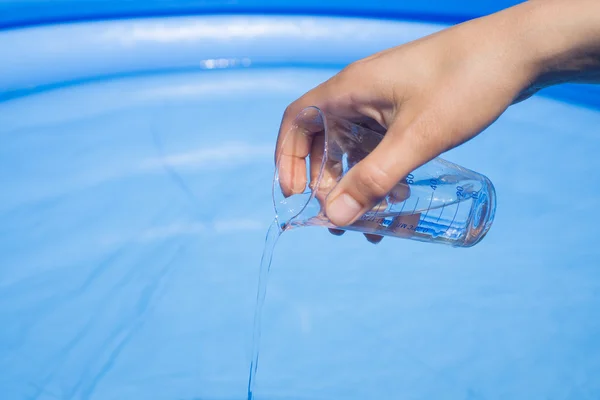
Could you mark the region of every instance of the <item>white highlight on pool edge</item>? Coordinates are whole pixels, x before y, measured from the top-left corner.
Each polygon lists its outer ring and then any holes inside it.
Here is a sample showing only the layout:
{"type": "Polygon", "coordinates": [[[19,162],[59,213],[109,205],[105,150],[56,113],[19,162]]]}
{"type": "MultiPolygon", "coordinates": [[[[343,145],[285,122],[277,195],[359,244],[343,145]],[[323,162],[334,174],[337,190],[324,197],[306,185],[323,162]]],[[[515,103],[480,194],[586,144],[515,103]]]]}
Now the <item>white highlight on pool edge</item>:
{"type": "MultiPolygon", "coordinates": [[[[227,23],[220,17],[204,18],[201,22],[193,18],[184,17],[178,18],[174,21],[154,21],[147,19],[124,27],[120,26],[111,27],[104,32],[104,38],[111,40],[118,39],[123,45],[131,45],[141,42],[178,43],[185,41],[194,42],[208,39],[226,41],[243,39],[254,40],[259,38],[286,37],[300,37],[311,39],[328,38],[345,39],[349,37],[356,39],[367,39],[381,34],[382,26],[389,29],[400,30],[397,25],[390,21],[360,21],[360,29],[356,29],[356,23],[337,24],[336,29],[332,29],[329,22],[332,18],[324,17],[281,17],[277,18],[245,17],[227,17],[227,23]]],[[[436,24],[411,24],[412,29],[418,28],[425,33],[430,33],[440,28],[436,24]]]]}
{"type": "Polygon", "coordinates": [[[260,144],[256,145],[240,142],[230,142],[211,147],[203,147],[180,153],[169,154],[162,157],[150,158],[143,161],[141,165],[141,169],[154,169],[166,166],[172,167],[176,166],[183,167],[203,167],[217,165],[221,167],[224,165],[235,166],[253,161],[259,159],[272,156],[274,150],[273,145],[260,144]]]}
{"type": "Polygon", "coordinates": [[[225,58],[211,59],[201,60],[200,63],[201,68],[208,69],[223,68],[236,67],[240,66],[244,67],[248,67],[252,64],[250,58],[244,58],[239,59],[235,58],[225,58]]]}

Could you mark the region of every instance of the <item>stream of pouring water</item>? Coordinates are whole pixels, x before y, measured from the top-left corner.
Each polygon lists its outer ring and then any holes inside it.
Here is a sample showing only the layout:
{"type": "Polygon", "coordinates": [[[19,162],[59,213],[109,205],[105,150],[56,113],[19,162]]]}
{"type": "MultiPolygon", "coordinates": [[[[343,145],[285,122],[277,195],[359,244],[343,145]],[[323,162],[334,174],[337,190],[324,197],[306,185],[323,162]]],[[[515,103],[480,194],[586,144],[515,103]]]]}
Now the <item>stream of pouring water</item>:
{"type": "Polygon", "coordinates": [[[274,249],[278,239],[283,231],[280,226],[277,217],[269,228],[267,233],[259,270],[259,278],[254,318],[251,360],[248,383],[248,400],[253,400],[253,391],[257,369],[258,368],[262,312],[266,295],[268,276],[271,264],[274,249]]]}

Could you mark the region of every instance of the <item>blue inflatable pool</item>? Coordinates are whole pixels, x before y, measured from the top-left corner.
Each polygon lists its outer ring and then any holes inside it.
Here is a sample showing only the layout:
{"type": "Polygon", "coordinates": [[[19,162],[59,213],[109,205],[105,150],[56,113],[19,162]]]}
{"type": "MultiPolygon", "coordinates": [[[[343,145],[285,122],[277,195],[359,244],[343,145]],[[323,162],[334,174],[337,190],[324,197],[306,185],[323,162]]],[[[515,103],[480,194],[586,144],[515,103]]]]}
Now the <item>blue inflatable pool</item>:
{"type": "MultiPolygon", "coordinates": [[[[515,1],[414,2],[311,0],[296,4],[282,0],[196,1],[190,0],[152,1],[0,0],[0,399],[238,400],[246,399],[259,262],[266,232],[274,214],[271,198],[274,142],[284,106],[353,61],[379,50],[427,35],[451,24],[508,6],[515,1]]],[[[389,238],[374,247],[357,233],[335,238],[322,228],[306,228],[284,234],[276,248],[263,316],[260,361],[255,390],[256,399],[324,400],[343,399],[580,400],[600,398],[600,248],[596,237],[600,158],[600,91],[593,86],[558,86],[515,106],[480,136],[443,157],[489,176],[496,186],[498,200],[495,224],[483,242],[467,250],[389,238]]]]}

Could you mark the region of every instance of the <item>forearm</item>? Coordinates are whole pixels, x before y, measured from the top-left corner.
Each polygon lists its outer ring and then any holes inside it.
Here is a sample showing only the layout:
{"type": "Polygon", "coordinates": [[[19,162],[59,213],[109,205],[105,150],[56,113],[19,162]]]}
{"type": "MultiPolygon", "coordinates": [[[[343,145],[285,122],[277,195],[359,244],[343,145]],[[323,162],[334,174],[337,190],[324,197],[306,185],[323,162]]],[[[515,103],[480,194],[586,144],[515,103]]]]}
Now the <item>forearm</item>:
{"type": "Polygon", "coordinates": [[[572,82],[587,83],[600,82],[600,0],[531,0],[519,6],[525,14],[527,45],[536,75],[534,85],[539,88],[561,83],[572,82]]]}

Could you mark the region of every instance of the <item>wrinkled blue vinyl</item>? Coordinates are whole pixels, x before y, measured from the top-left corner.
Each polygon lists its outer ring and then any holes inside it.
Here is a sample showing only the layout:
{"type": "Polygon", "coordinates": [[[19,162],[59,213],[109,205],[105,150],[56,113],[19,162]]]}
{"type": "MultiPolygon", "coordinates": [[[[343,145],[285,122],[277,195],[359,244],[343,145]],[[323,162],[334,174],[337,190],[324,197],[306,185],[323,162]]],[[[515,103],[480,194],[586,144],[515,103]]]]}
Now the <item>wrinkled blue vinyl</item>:
{"type": "MultiPolygon", "coordinates": [[[[453,24],[509,6],[514,1],[412,2],[275,1],[150,1],[0,0],[0,399],[244,400],[246,393],[259,262],[267,229],[273,217],[271,195],[274,144],[284,106],[351,62],[382,49],[413,40],[453,24]]],[[[600,154],[600,91],[591,85],[566,85],[547,90],[512,108],[480,136],[443,156],[492,179],[498,196],[496,220],[486,239],[470,250],[392,238],[374,247],[356,233],[336,238],[323,229],[305,228],[283,234],[275,251],[264,311],[256,399],[366,399],[522,399],[583,400],[600,398],[600,248],[597,242],[600,154]]]]}

